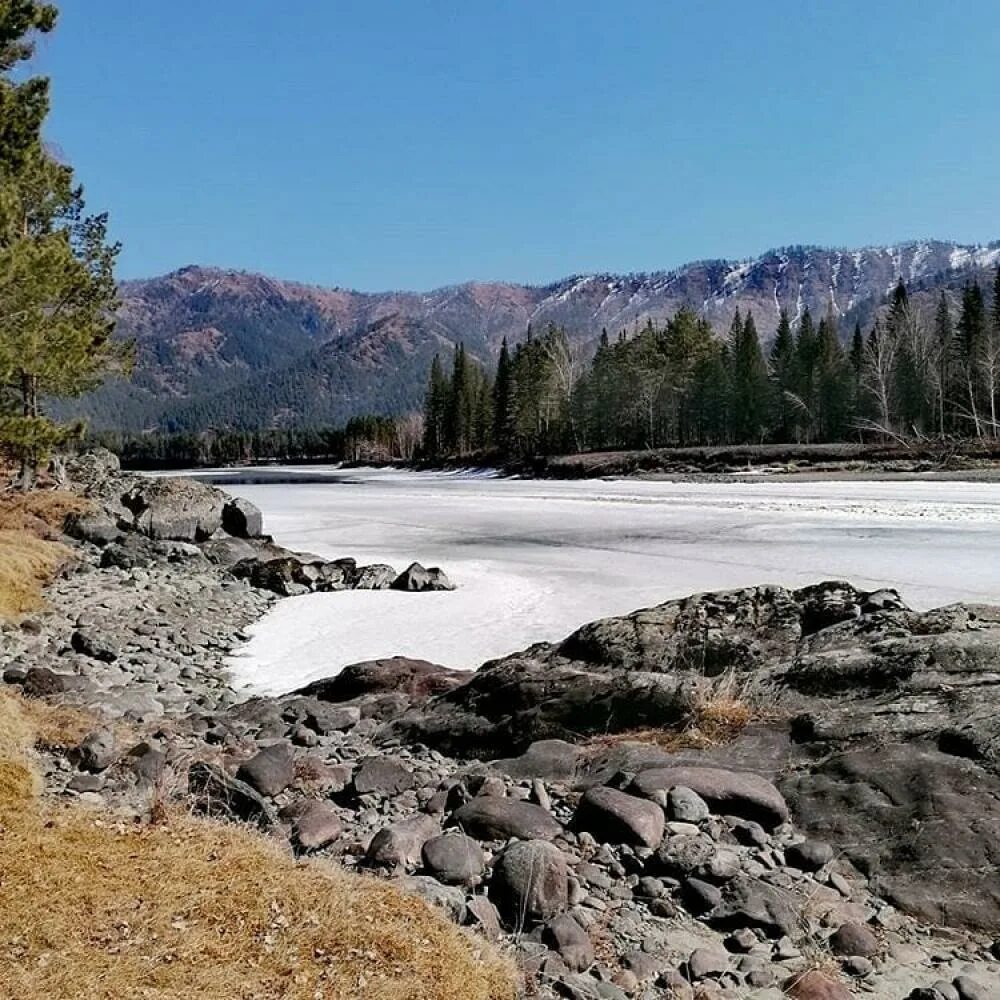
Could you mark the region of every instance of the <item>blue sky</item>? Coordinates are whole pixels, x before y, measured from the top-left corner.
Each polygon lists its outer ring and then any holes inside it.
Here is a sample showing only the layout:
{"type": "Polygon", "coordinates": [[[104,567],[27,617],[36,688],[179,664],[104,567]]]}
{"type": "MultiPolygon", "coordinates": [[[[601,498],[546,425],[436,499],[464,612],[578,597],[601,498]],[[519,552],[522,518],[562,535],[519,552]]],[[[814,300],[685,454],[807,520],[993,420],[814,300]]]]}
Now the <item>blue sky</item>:
{"type": "Polygon", "coordinates": [[[1000,22],[992,2],[768,2],[644,0],[611,4],[579,0],[319,0],[286,5],[260,0],[63,0],[60,28],[41,46],[33,68],[52,76],[54,105],[47,136],[77,168],[92,208],[110,211],[116,237],[123,241],[122,276],[150,276],[191,262],[245,268],[327,285],[422,289],[469,279],[543,282],[577,272],[659,270],[704,257],[742,257],[794,243],[852,246],[931,236],[977,242],[1000,238],[1000,22]]]}

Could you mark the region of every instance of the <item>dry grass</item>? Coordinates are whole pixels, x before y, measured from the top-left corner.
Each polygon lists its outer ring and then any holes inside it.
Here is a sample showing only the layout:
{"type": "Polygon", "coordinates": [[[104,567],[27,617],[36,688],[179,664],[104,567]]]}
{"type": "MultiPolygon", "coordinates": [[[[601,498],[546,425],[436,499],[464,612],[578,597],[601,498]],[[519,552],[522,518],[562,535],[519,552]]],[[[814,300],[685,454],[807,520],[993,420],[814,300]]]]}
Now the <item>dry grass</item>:
{"type": "Polygon", "coordinates": [[[733,670],[714,678],[698,678],[687,693],[682,721],[672,728],[644,727],[594,737],[587,742],[590,747],[604,748],[626,742],[650,743],[670,752],[692,749],[707,749],[733,742],[748,725],[773,717],[761,692],[754,688],[752,678],[739,676],[733,670]]]}
{"type": "Polygon", "coordinates": [[[48,809],[30,797],[34,787],[27,750],[36,736],[18,701],[0,695],[0,976],[3,995],[25,1000],[178,1000],[349,1000],[510,1000],[516,995],[509,964],[415,900],[384,884],[317,864],[299,865],[274,844],[247,830],[174,814],[161,826],[136,826],[76,808],[48,809]]]}
{"type": "Polygon", "coordinates": [[[69,549],[55,541],[67,515],[89,509],[88,502],[71,493],[56,491],[37,491],[25,494],[10,492],[0,494],[0,617],[15,618],[43,607],[42,588],[71,556],[69,549]]]}

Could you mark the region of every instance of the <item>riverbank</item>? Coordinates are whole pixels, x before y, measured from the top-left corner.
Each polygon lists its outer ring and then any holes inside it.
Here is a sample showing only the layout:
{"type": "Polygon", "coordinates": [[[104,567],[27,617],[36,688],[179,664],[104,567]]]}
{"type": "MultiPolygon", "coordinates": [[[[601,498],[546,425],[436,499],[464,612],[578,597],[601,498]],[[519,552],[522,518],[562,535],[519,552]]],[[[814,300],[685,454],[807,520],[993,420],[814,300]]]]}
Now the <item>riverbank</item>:
{"type": "MultiPolygon", "coordinates": [[[[2,631],[4,680],[21,695],[91,712],[100,720],[84,738],[42,748],[41,768],[50,799],[92,809],[100,820],[142,829],[166,808],[209,812],[259,828],[286,852],[384,876],[508,953],[526,978],[525,996],[617,999],[702,996],[724,1000],[874,996],[895,1000],[943,980],[965,1000],[1000,990],[1000,967],[993,949],[1000,919],[985,868],[993,855],[1000,786],[988,760],[998,629],[986,611],[918,614],[894,596],[833,584],[796,591],[761,587],[664,604],[636,616],[597,623],[559,643],[538,645],[466,675],[415,659],[382,659],[279,697],[243,699],[225,675],[226,654],[246,635],[247,621],[281,599],[259,583],[305,586],[357,578],[358,565],[269,549],[249,503],[171,483],[123,506],[122,480],[99,470],[85,491],[102,508],[65,539],[79,558],[48,590],[49,608],[2,631]],[[273,572],[243,575],[209,557],[238,554],[248,544],[273,572]],[[712,637],[712,671],[699,670],[692,643],[712,637]],[[933,801],[936,811],[928,837],[913,837],[913,822],[933,801]],[[896,805],[890,812],[870,808],[878,782],[896,805]],[[947,688],[934,678],[930,642],[949,673],[947,688]],[[859,669],[826,677],[824,656],[859,669]],[[962,756],[934,745],[951,728],[962,756]],[[843,776],[828,766],[848,752],[856,755],[843,776]],[[812,721],[800,732],[788,722],[807,713],[812,721]],[[974,691],[975,711],[956,692],[974,691]],[[794,678],[781,665],[802,664],[794,678]]],[[[450,600],[453,593],[409,593],[411,601],[450,600]]],[[[351,592],[325,594],[332,609],[351,592]]],[[[432,984],[422,996],[445,1000],[432,984]]]]}

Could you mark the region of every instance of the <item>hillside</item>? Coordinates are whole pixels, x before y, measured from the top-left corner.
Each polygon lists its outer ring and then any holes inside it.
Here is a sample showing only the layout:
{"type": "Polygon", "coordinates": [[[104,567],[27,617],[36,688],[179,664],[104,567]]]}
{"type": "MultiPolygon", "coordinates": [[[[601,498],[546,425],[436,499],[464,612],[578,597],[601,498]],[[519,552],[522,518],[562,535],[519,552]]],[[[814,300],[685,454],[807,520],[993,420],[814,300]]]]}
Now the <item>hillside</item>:
{"type": "Polygon", "coordinates": [[[551,322],[564,326],[584,352],[605,328],[612,333],[668,317],[685,304],[702,314],[722,333],[736,310],[751,310],[764,337],[771,335],[782,307],[796,320],[807,309],[820,315],[832,299],[846,334],[858,320],[866,325],[899,277],[915,292],[959,287],[968,276],[981,277],[1000,260],[1000,243],[974,247],[939,241],[925,241],[851,251],[798,247],[774,250],[747,261],[703,261],[652,274],[574,276],[544,287],[475,282],[431,291],[370,293],[314,287],[241,272],[190,266],[163,277],[123,283],[119,333],[137,340],[140,361],[132,384],[113,383],[79,404],[96,428],[195,430],[210,426],[287,426],[341,422],[364,411],[403,412],[422,397],[424,374],[433,354],[463,340],[471,353],[486,362],[495,356],[502,339],[522,340],[529,324],[540,328],[551,322]]]}

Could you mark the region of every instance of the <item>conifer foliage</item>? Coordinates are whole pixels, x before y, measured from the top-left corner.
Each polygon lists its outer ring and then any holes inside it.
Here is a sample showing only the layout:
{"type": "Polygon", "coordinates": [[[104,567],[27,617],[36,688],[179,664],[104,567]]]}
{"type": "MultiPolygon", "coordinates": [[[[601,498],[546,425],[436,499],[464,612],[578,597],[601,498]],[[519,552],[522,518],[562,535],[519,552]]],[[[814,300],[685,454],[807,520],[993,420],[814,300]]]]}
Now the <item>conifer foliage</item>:
{"type": "Polygon", "coordinates": [[[587,364],[573,351],[567,331],[550,325],[541,337],[529,328],[525,339],[511,350],[504,340],[494,379],[458,345],[448,379],[441,357],[431,367],[425,407],[424,455],[430,459],[485,454],[519,457],[571,451],[725,444],[834,442],[867,438],[1000,437],[1000,268],[988,297],[977,282],[968,282],[955,303],[943,291],[932,316],[914,304],[900,280],[867,335],[857,323],[846,339],[832,299],[818,324],[807,308],[793,320],[783,309],[766,353],[753,314],[736,311],[726,338],[718,338],[704,319],[685,307],[661,326],[652,322],[613,338],[604,330],[587,364]]]}
{"type": "Polygon", "coordinates": [[[32,484],[37,465],[49,452],[79,432],[79,427],[59,424],[44,414],[47,397],[76,396],[96,386],[107,371],[129,366],[129,348],[112,339],[116,298],[113,268],[119,247],[108,243],[106,215],[86,215],[82,188],[75,182],[71,168],[57,160],[43,144],[41,130],[48,107],[48,80],[36,77],[22,80],[16,70],[32,54],[37,34],[51,31],[56,21],[55,7],[32,0],[0,1],[0,387],[0,449],[21,463],[20,485],[32,484]]]}

